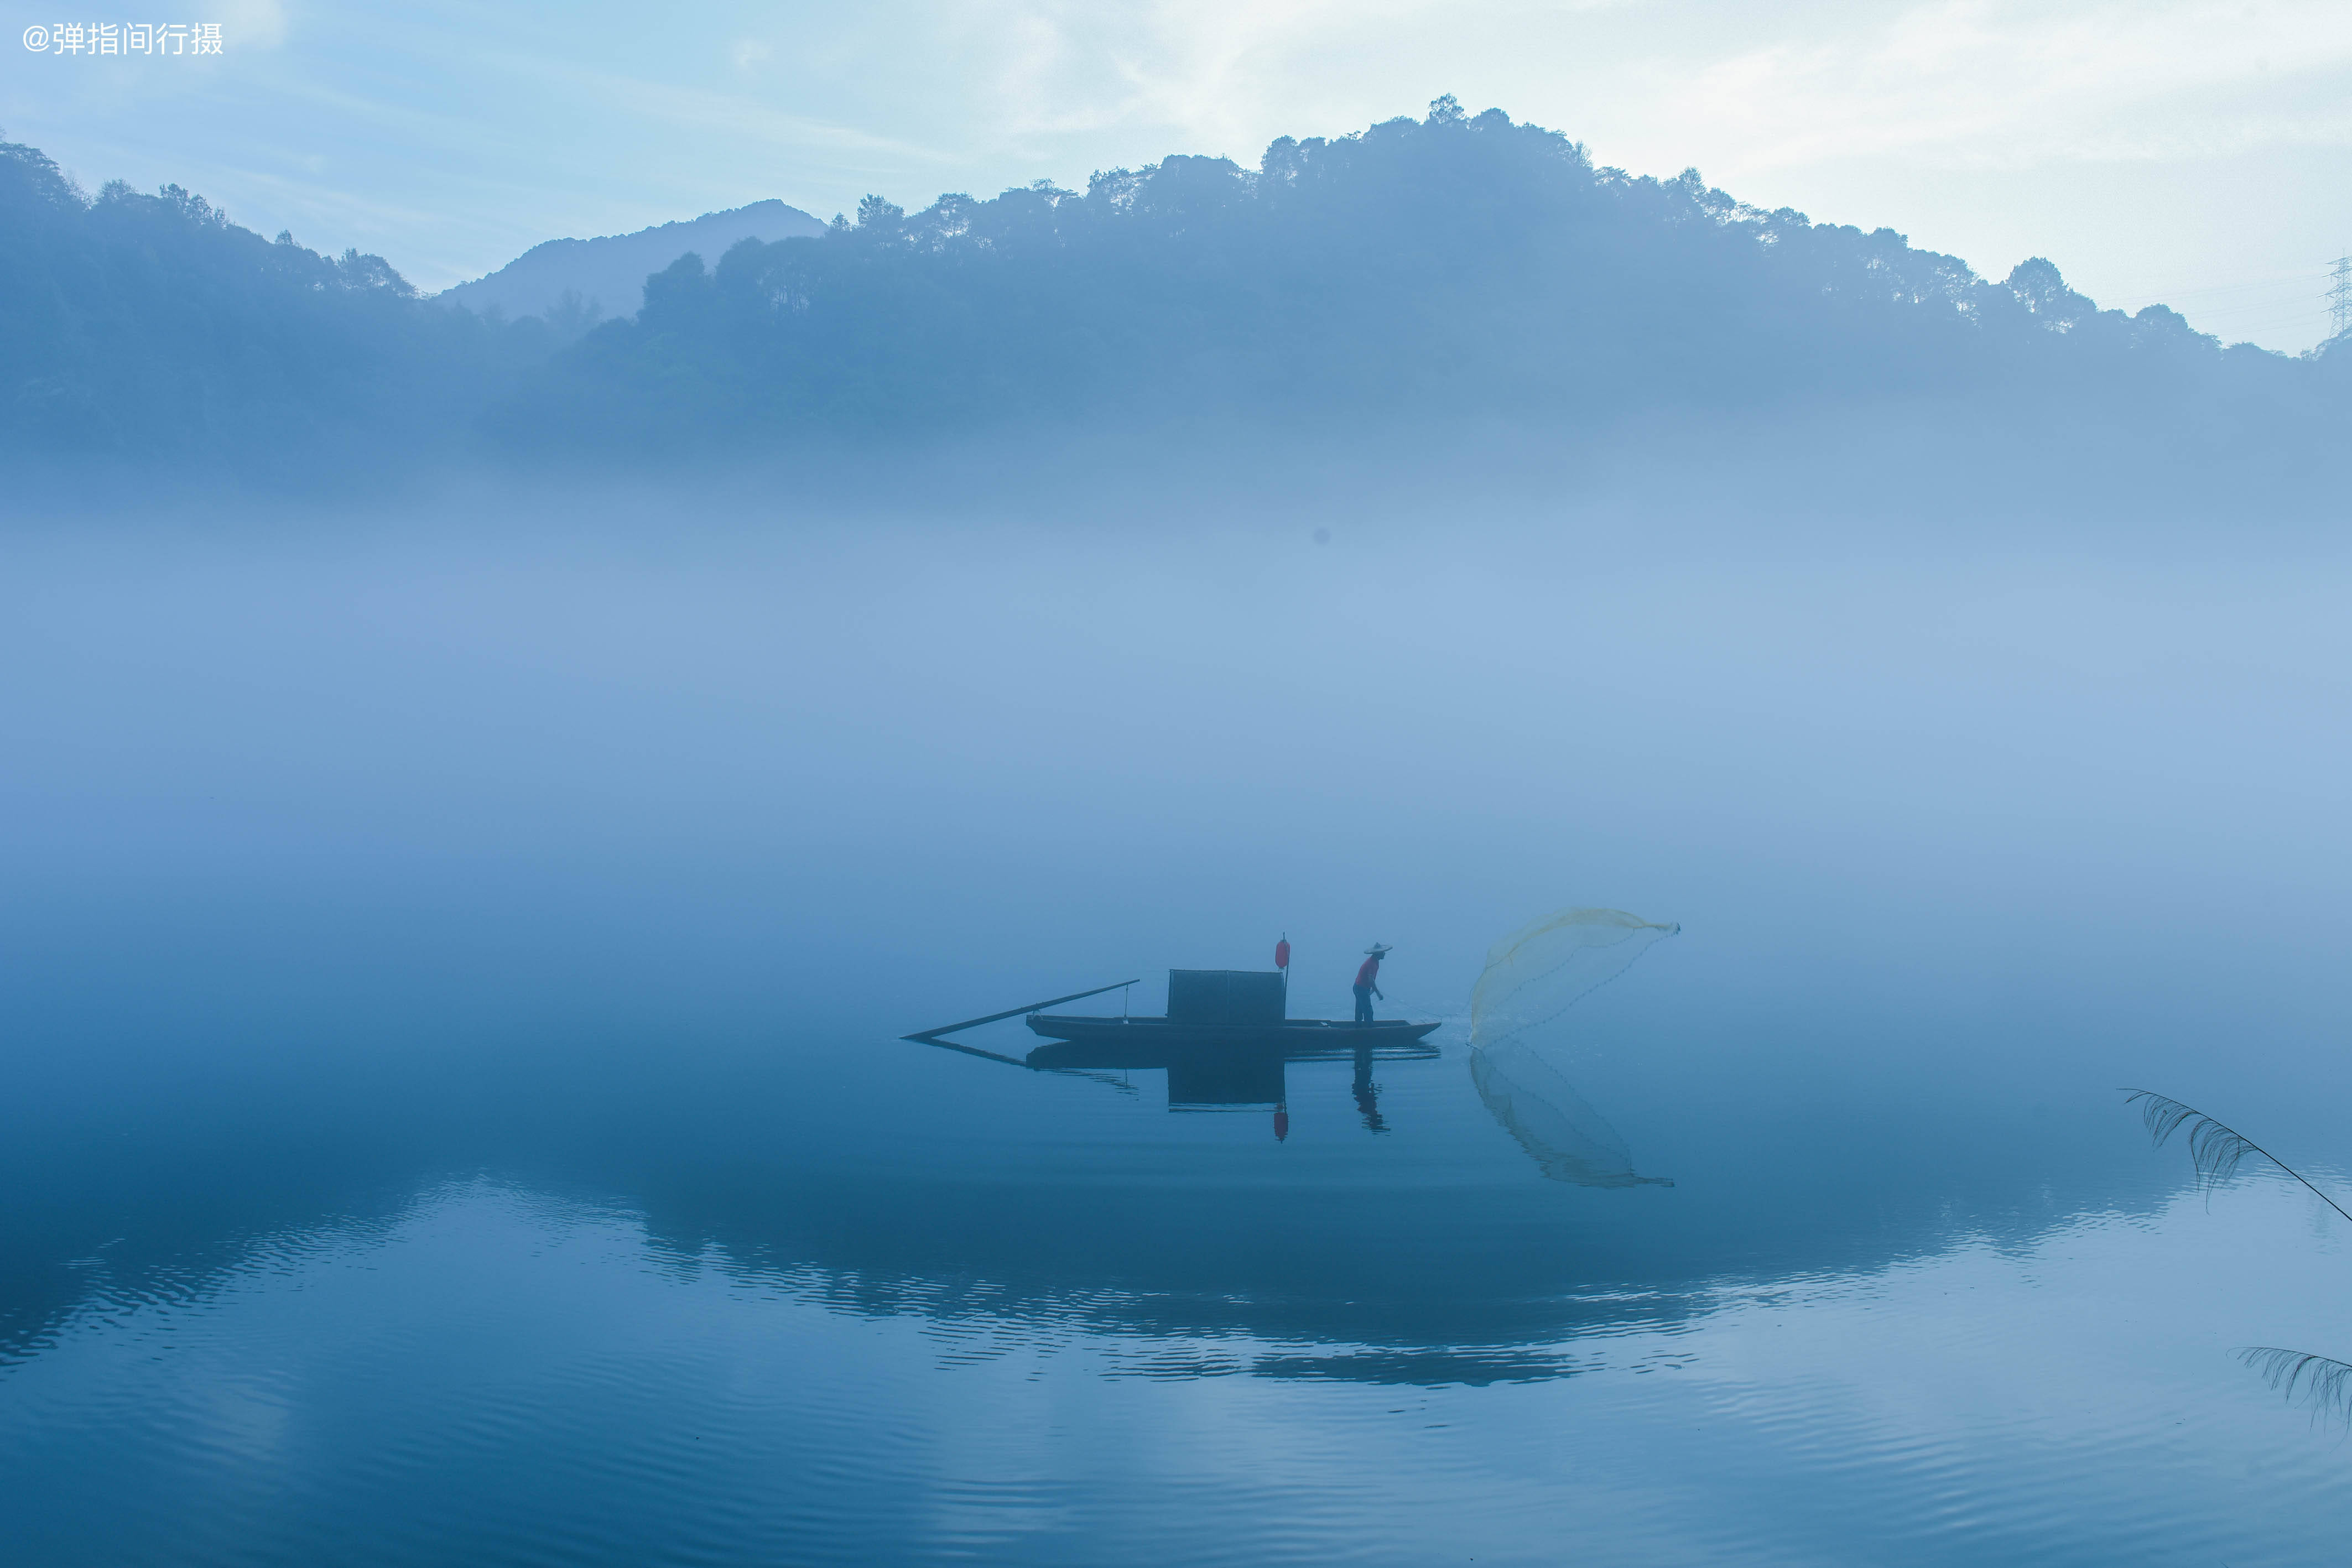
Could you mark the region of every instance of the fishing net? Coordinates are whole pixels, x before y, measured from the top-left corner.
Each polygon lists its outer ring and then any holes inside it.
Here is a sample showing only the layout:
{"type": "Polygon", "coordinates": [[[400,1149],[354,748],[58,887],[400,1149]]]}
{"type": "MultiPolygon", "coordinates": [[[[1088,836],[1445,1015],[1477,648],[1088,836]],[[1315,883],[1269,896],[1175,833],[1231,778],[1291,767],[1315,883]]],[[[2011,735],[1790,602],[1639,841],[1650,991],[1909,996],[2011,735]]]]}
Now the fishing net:
{"type": "Polygon", "coordinates": [[[1563,1017],[1578,999],[1619,976],[1654,943],[1677,933],[1678,925],[1648,922],[1617,910],[1571,909],[1543,917],[1494,946],[1473,993],[1470,1067],[1475,1086],[1489,1110],[1549,1178],[1596,1187],[1673,1184],[1638,1175],[1622,1136],[1573,1089],[1556,1063],[1571,1045],[1563,1017]]]}

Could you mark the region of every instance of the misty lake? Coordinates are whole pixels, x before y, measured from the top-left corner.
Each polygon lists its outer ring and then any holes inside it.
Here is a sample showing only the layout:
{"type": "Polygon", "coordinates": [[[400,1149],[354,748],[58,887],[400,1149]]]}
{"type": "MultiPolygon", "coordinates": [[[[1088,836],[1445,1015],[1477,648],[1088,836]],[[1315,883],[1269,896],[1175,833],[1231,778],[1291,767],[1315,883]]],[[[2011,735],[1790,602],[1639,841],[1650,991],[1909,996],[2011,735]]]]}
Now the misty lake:
{"type": "MultiPolygon", "coordinates": [[[[594,497],[548,509],[490,495],[363,518],[101,517],[17,528],[0,558],[0,913],[8,1091],[0,1100],[0,1558],[17,1563],[2314,1563],[2340,1561],[2352,1511],[2343,1427],[2271,1391],[2232,1353],[2268,1344],[2352,1356],[2352,1265],[2341,1220],[2258,1170],[2202,1194],[2179,1145],[2155,1150],[2118,1090],[2148,1086],[2222,1115],[2327,1186],[2347,1153],[2348,570],[2332,552],[2022,535],[1937,551],[1858,521],[1807,528],[1554,506],[1415,517],[1356,504],[1190,514],[1171,500],[971,517],[945,502],[784,517],[772,501],[594,497]],[[1138,976],[1133,1009],[1157,1014],[1170,967],[1267,969],[1277,936],[1295,946],[1294,1014],[1346,1019],[1361,950],[1390,942],[1381,1016],[1440,1021],[1433,1058],[1293,1061],[1267,1097],[1174,1104],[1161,1071],[1042,1071],[899,1039],[915,1030],[1138,976]],[[1682,926],[1557,1020],[1549,1061],[1655,1184],[1589,1184],[1506,1124],[1470,1071],[1468,1000],[1492,944],[1547,911],[1589,904],[1682,926]]],[[[1036,1042],[1016,1018],[956,1038],[1017,1059],[1036,1042]]]]}

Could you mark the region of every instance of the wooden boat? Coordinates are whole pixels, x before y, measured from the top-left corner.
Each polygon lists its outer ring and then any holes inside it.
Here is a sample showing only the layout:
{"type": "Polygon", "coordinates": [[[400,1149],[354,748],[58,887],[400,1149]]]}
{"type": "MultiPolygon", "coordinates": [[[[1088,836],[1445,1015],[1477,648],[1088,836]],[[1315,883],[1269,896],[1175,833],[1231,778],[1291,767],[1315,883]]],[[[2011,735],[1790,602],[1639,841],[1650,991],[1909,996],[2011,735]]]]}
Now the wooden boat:
{"type": "Polygon", "coordinates": [[[1123,982],[905,1036],[909,1040],[1034,1070],[1069,1071],[1166,1070],[1171,1110],[1224,1110],[1271,1106],[1276,1139],[1287,1135],[1285,1069],[1288,1062],[1352,1059],[1356,1065],[1355,1094],[1367,1125],[1380,1131],[1370,1064],[1375,1060],[1435,1059],[1441,1052],[1425,1040],[1440,1024],[1391,1019],[1361,1022],[1287,1018],[1285,977],[1280,973],[1171,970],[1167,1017],[1089,1016],[1050,1013],[1043,1009],[1135,984],[1123,982]],[[949,1040],[950,1033],[1021,1016],[1044,1041],[1020,1059],[949,1040]]]}
{"type": "Polygon", "coordinates": [[[1365,1022],[1287,1018],[1286,979],[1281,972],[1171,970],[1167,1017],[1090,1016],[1049,1013],[1044,1009],[1135,984],[1124,982],[906,1036],[910,1040],[1033,1067],[1170,1067],[1223,1058],[1255,1057],[1302,1061],[1360,1056],[1368,1051],[1382,1059],[1436,1057],[1439,1049],[1423,1041],[1440,1023],[1386,1019],[1365,1022]],[[1024,1061],[948,1040],[950,1033],[1024,1015],[1030,1030],[1054,1043],[1035,1047],[1024,1061]]]}
{"type": "Polygon", "coordinates": [[[1287,986],[1280,971],[1170,970],[1167,1017],[1091,1017],[1032,1011],[1025,1021],[1036,1034],[1096,1051],[1109,1051],[1157,1062],[1171,1053],[1225,1052],[1271,1053],[1295,1060],[1349,1055],[1363,1049],[1412,1045],[1435,1030],[1439,1024],[1388,1020],[1362,1023],[1287,1018],[1287,986]]]}

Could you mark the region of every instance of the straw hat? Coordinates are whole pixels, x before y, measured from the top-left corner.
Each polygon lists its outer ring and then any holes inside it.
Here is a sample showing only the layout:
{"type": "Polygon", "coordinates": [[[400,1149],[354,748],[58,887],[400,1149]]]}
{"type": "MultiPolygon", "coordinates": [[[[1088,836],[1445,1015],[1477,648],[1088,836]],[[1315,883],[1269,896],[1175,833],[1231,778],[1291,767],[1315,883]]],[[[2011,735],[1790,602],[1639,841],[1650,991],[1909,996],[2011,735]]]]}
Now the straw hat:
{"type": "Polygon", "coordinates": [[[1390,945],[1377,943],[1365,950],[1367,955],[1376,956],[1382,956],[1393,949],[1390,945]]]}

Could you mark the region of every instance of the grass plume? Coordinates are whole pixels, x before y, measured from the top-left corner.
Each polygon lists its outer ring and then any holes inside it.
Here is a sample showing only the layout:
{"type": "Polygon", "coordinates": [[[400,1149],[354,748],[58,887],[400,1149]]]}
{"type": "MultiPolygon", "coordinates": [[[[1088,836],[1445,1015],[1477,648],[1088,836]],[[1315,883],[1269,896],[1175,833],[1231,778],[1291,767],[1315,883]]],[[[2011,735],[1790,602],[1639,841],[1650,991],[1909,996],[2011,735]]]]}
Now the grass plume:
{"type": "MultiPolygon", "coordinates": [[[[2233,1176],[2247,1155],[2257,1155],[2305,1188],[2340,1216],[2352,1220],[2342,1206],[2273,1154],[2230,1126],[2186,1103],[2146,1090],[2126,1090],[2126,1103],[2137,1104],[2154,1144],[2160,1148],[2185,1127],[2192,1166],[2201,1188],[2207,1191],[2233,1176]]],[[[2352,1420],[2352,1364],[2320,1354],[2280,1347],[2258,1346],[2240,1349],[2238,1357],[2290,1403],[2302,1398],[2318,1416],[2352,1420]]]]}
{"type": "Polygon", "coordinates": [[[2318,1415],[2342,1419],[2352,1418],[2352,1364],[2314,1354],[2276,1347],[2249,1347],[2237,1352],[2242,1362],[2261,1375],[2268,1385],[2292,1403],[2300,1396],[2318,1415]]]}
{"type": "Polygon", "coordinates": [[[2208,1191],[2233,1176],[2246,1155],[2255,1155],[2305,1187],[2350,1222],[2352,1215],[2308,1179],[2265,1149],[2221,1122],[2185,1103],[2147,1090],[2125,1090],[2127,1103],[2138,1103],[2143,1122],[2157,1146],[2161,1147],[2177,1133],[2187,1127],[2187,1144],[2200,1186],[2208,1191]]]}

